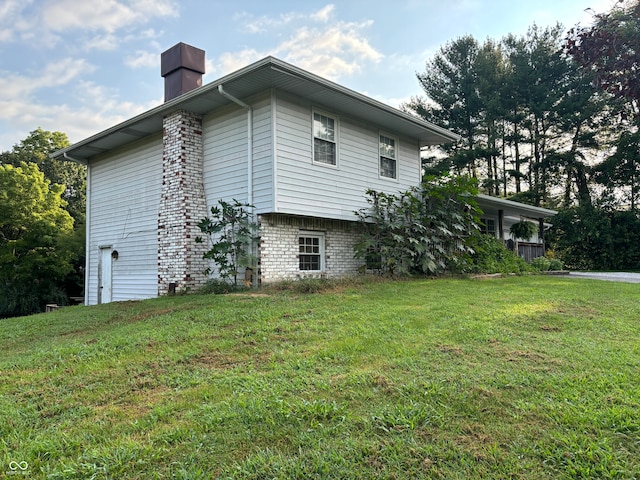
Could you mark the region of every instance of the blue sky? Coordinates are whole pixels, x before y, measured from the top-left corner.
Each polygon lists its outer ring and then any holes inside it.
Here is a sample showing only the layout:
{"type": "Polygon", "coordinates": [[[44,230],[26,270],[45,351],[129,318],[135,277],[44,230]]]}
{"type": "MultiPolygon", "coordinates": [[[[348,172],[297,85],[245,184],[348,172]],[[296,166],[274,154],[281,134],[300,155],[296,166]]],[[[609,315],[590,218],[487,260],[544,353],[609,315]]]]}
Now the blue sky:
{"type": "Polygon", "coordinates": [[[0,0],[0,151],[8,150],[37,127],[65,132],[73,143],[162,103],[163,97],[163,80],[160,76],[160,53],[179,42],[185,42],[206,51],[206,83],[266,56],[272,55],[396,107],[412,96],[422,93],[414,74],[424,71],[426,61],[445,43],[468,33],[482,41],[487,38],[499,39],[510,32],[522,36],[534,22],[539,26],[589,24],[592,16],[584,9],[601,12],[611,9],[614,0],[397,0],[393,2],[374,0],[237,0],[233,1],[177,0],[0,0]]]}

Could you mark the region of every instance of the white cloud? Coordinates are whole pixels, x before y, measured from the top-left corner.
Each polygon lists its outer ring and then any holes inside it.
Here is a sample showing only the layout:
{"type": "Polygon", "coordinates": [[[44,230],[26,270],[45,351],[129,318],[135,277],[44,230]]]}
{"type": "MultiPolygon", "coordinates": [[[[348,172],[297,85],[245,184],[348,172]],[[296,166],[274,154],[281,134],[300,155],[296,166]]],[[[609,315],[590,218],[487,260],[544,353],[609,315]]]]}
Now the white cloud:
{"type": "Polygon", "coordinates": [[[344,75],[349,75],[359,72],[365,63],[381,61],[383,55],[373,47],[361,32],[371,25],[371,21],[359,23],[338,22],[325,29],[310,29],[305,27],[298,30],[286,41],[280,44],[276,50],[276,55],[282,55],[287,60],[301,67],[330,78],[337,79],[344,75]]]}
{"type": "Polygon", "coordinates": [[[311,15],[311,18],[318,21],[326,22],[330,19],[335,8],[335,5],[331,4],[329,4],[320,10],[316,12],[311,15]]]}
{"type": "Polygon", "coordinates": [[[81,2],[74,0],[56,0],[46,4],[41,13],[42,23],[50,30],[59,32],[69,30],[101,31],[112,33],[132,24],[143,24],[156,17],[177,16],[177,6],[169,0],[136,0],[129,2],[118,0],[85,0],[81,2]]]}
{"type": "Polygon", "coordinates": [[[18,31],[25,27],[24,12],[32,2],[31,1],[9,0],[0,1],[0,42],[4,42],[15,41],[18,31]]]}
{"type": "Polygon", "coordinates": [[[212,73],[216,72],[216,75],[223,75],[234,71],[244,67],[268,55],[268,53],[260,52],[254,49],[246,49],[236,52],[228,52],[221,54],[213,65],[212,73]]]}
{"type": "MultiPolygon", "coordinates": [[[[40,89],[49,88],[64,85],[84,73],[93,71],[95,67],[91,65],[83,59],[65,58],[45,65],[43,69],[30,77],[17,74],[8,74],[0,77],[0,100],[9,100],[22,96],[27,96],[40,89]]],[[[6,112],[0,112],[1,115],[6,112]]]]}
{"type": "Polygon", "coordinates": [[[335,8],[334,4],[330,4],[311,14],[306,14],[298,12],[289,12],[281,14],[277,16],[270,16],[266,15],[255,18],[251,13],[244,12],[236,16],[236,20],[242,22],[244,29],[251,33],[256,33],[271,32],[275,29],[282,28],[296,22],[312,20],[312,21],[325,23],[330,19],[335,8]]]}
{"type": "Polygon", "coordinates": [[[83,46],[84,50],[93,50],[112,51],[118,48],[120,43],[120,39],[118,36],[111,33],[105,34],[100,34],[93,37],[89,40],[85,42],[83,46]]]}
{"type": "Polygon", "coordinates": [[[152,52],[137,50],[134,55],[126,57],[124,63],[128,66],[132,68],[144,68],[151,67],[155,68],[160,66],[160,62],[161,54],[156,52],[152,52]]]}
{"type": "MultiPolygon", "coordinates": [[[[0,5],[0,42],[13,42],[19,40],[32,46],[52,48],[60,44],[67,35],[82,32],[93,34],[84,44],[84,50],[113,50],[125,40],[132,37],[118,33],[150,22],[157,18],[179,16],[179,5],[173,0],[54,0],[44,1],[36,7],[32,1],[5,0],[0,5]]],[[[155,35],[154,30],[145,30],[134,35],[135,38],[144,38],[150,34],[155,35]]]]}
{"type": "MultiPolygon", "coordinates": [[[[366,30],[373,25],[373,21],[351,22],[340,21],[314,26],[309,24],[325,23],[333,14],[335,7],[331,4],[311,14],[290,13],[276,17],[263,16],[251,22],[244,22],[245,26],[252,32],[262,31],[268,24],[275,39],[279,37],[277,28],[282,28],[282,33],[293,30],[286,39],[281,41],[273,47],[262,50],[251,48],[221,54],[213,63],[213,69],[207,72],[221,75],[232,72],[266,56],[272,55],[335,81],[344,76],[360,72],[367,63],[380,61],[384,55],[371,45],[365,34],[366,30]],[[301,25],[294,29],[290,24],[294,20],[301,25]]],[[[242,14],[243,22],[249,14],[242,14]]]]}
{"type": "Polygon", "coordinates": [[[121,100],[107,89],[92,82],[79,82],[74,85],[75,100],[79,101],[81,106],[77,107],[64,103],[51,105],[39,102],[32,97],[26,96],[12,98],[6,97],[0,99],[0,123],[10,124],[11,129],[6,129],[0,136],[0,150],[5,150],[27,136],[28,132],[39,126],[46,130],[57,131],[65,131],[72,143],[87,137],[152,108],[162,103],[162,98],[158,98],[145,104],[138,104],[121,100]]]}

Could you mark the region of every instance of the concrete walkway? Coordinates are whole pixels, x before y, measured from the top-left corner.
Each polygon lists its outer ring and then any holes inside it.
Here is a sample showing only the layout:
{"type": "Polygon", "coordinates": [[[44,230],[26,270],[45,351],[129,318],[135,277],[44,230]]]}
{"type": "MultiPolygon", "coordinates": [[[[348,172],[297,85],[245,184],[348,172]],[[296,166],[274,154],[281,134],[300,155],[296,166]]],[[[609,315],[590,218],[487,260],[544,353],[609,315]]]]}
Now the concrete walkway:
{"type": "Polygon", "coordinates": [[[603,280],[608,281],[612,281],[632,283],[640,283],[640,273],[616,272],[577,272],[571,271],[569,273],[569,277],[578,278],[585,278],[603,280]]]}

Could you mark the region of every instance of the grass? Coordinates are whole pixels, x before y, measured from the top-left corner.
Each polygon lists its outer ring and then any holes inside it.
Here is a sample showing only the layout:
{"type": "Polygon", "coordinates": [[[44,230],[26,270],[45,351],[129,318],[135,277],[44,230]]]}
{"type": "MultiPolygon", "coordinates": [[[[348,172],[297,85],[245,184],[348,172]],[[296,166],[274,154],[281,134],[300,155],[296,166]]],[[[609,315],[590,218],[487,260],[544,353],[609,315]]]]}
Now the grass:
{"type": "Polygon", "coordinates": [[[0,321],[0,477],[12,477],[27,461],[29,478],[75,479],[220,478],[430,478],[457,479],[480,478],[640,478],[640,291],[636,285],[554,277],[529,276],[478,280],[456,279],[341,284],[328,291],[308,284],[304,295],[291,289],[229,295],[191,295],[89,307],[69,307],[52,313],[0,321]]]}

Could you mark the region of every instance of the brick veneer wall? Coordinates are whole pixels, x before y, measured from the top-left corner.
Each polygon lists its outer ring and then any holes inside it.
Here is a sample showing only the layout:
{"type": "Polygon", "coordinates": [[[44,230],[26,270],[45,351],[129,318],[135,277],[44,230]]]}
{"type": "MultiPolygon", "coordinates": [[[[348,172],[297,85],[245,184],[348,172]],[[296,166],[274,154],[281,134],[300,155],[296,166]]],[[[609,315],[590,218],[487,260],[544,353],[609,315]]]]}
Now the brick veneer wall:
{"type": "Polygon", "coordinates": [[[202,121],[200,116],[187,111],[179,110],[165,117],[163,121],[163,168],[162,191],[158,220],[158,295],[168,294],[170,284],[174,284],[177,292],[203,285],[207,281],[203,271],[208,267],[202,256],[206,249],[206,244],[197,244],[194,239],[201,234],[196,224],[207,215],[206,203],[203,182],[203,154],[202,121]]]}
{"type": "Polygon", "coordinates": [[[330,278],[337,278],[355,274],[364,261],[355,259],[353,247],[359,236],[359,231],[357,222],[352,222],[305,217],[289,216],[280,214],[259,215],[260,233],[259,255],[260,261],[260,277],[262,282],[266,283],[281,280],[317,277],[330,278]],[[299,270],[299,250],[298,238],[301,231],[323,233],[325,238],[325,271],[321,273],[304,272],[299,270]]]}

